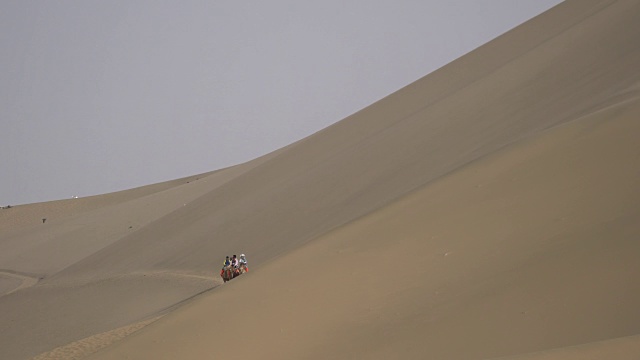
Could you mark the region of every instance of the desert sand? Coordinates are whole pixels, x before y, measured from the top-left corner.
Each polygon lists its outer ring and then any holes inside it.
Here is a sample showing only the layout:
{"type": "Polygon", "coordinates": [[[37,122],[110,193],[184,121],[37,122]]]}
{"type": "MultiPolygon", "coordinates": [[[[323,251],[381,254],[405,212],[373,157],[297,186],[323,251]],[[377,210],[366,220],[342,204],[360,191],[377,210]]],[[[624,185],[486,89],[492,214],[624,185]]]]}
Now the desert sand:
{"type": "Polygon", "coordinates": [[[576,0],[565,2],[380,101],[311,136],[251,162],[205,174],[106,195],[0,209],[0,359],[242,359],[388,359],[408,357],[430,359],[639,359],[640,347],[640,191],[640,0],[576,0]],[[223,285],[218,273],[225,255],[247,253],[251,272],[223,285]]]}

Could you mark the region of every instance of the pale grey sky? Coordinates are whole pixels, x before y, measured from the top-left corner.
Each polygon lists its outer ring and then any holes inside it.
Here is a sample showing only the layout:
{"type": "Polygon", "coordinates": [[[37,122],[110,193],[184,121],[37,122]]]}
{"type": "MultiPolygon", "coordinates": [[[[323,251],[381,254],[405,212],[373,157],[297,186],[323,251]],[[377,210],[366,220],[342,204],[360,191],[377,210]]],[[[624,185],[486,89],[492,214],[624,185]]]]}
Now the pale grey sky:
{"type": "Polygon", "coordinates": [[[560,2],[559,0],[470,0],[246,1],[70,0],[48,1],[0,0],[0,205],[13,205],[105,193],[201,173],[243,162],[286,145],[330,125],[414,81],[560,2]]]}

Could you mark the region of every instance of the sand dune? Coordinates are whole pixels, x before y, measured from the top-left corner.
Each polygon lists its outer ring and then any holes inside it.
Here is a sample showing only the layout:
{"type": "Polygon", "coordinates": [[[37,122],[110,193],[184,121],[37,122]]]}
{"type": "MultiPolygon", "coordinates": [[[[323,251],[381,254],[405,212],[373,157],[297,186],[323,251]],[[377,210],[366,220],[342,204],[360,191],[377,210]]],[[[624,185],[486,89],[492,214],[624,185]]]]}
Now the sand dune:
{"type": "Polygon", "coordinates": [[[640,297],[639,271],[640,191],[638,185],[640,144],[635,135],[640,129],[640,98],[608,108],[493,154],[412,193],[397,202],[338,229],[181,308],[94,358],[206,358],[212,354],[224,354],[225,358],[296,358],[315,359],[338,358],[381,359],[412,357],[442,359],[479,359],[531,352],[638,334],[640,317],[635,309],[640,297]]]}
{"type": "Polygon", "coordinates": [[[181,271],[134,271],[109,277],[94,273],[79,273],[74,277],[57,276],[60,271],[81,260],[128,236],[133,236],[143,227],[150,226],[161,217],[180,208],[197,197],[221,185],[254,166],[258,166],[268,156],[249,163],[215,172],[127,191],[88,198],[12,207],[3,211],[0,218],[3,229],[0,241],[0,265],[3,269],[0,276],[0,322],[12,325],[3,329],[0,358],[24,358],[88,336],[152,317],[179,302],[215,285],[211,271],[205,274],[181,271]],[[44,213],[47,218],[45,224],[40,220],[44,213]],[[96,312],[96,304],[102,304],[96,312]]]}
{"type": "Polygon", "coordinates": [[[635,308],[640,296],[637,284],[640,224],[640,147],[636,140],[640,124],[640,1],[568,1],[382,100],[316,134],[249,163],[203,175],[112,194],[0,210],[0,292],[0,323],[5,324],[0,342],[0,358],[21,359],[59,348],[41,358],[86,356],[125,333],[128,337],[96,353],[93,358],[209,358],[217,354],[232,358],[398,358],[473,359],[564,354],[633,353],[640,322],[635,308]],[[216,273],[225,254],[248,253],[252,272],[221,287],[216,273]],[[130,336],[131,326],[168,314],[130,336]],[[39,280],[14,292],[24,283],[11,273],[39,280]]]}

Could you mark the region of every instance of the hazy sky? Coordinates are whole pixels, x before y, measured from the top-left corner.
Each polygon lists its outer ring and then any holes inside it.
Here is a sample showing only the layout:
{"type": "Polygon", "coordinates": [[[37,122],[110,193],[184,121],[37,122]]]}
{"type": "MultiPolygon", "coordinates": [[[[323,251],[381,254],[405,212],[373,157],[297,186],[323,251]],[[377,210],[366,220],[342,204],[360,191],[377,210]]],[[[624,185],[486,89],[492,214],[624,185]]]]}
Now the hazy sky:
{"type": "Polygon", "coordinates": [[[0,0],[0,205],[13,205],[105,193],[201,173],[243,162],[286,145],[330,125],[427,74],[562,1],[554,0],[508,0],[270,1],[166,1],[152,0],[100,1],[96,0],[60,1],[0,0]]]}

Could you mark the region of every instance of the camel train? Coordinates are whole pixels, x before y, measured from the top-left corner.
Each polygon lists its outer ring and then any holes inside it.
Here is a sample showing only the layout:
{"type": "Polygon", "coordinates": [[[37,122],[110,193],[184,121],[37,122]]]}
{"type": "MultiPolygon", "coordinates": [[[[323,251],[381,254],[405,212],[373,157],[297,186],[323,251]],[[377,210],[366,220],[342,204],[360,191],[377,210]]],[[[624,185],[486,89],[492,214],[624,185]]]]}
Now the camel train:
{"type": "Polygon", "coordinates": [[[232,259],[228,256],[227,256],[220,273],[224,283],[231,280],[236,277],[248,272],[247,262],[244,254],[242,254],[239,260],[234,254],[232,259]]]}
{"type": "Polygon", "coordinates": [[[244,266],[235,267],[231,265],[228,265],[223,268],[221,272],[221,276],[223,280],[225,283],[240,275],[246,273],[244,272],[248,272],[248,267],[244,266]]]}

